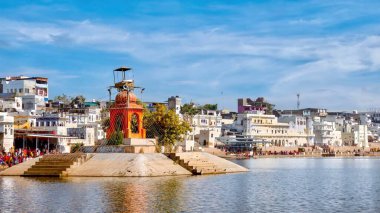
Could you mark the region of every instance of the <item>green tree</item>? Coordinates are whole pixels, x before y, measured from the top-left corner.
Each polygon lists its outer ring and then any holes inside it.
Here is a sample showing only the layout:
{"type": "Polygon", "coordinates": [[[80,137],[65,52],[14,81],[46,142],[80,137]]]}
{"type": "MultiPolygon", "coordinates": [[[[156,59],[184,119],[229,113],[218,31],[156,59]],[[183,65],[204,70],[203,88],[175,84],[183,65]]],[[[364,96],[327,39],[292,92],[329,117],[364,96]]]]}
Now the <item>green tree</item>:
{"type": "Polygon", "coordinates": [[[71,145],[71,148],[70,152],[72,153],[79,152],[81,147],[85,144],[82,143],[76,143],[71,145]]]}
{"type": "Polygon", "coordinates": [[[107,142],[107,145],[119,145],[123,143],[123,132],[121,131],[117,131],[113,132],[107,142]]]}
{"type": "Polygon", "coordinates": [[[110,117],[106,117],[102,119],[101,122],[101,126],[103,130],[104,131],[106,132],[110,126],[110,117]]]}
{"type": "Polygon", "coordinates": [[[218,106],[217,104],[206,104],[201,107],[201,108],[205,110],[217,110],[218,106]]]}
{"type": "Polygon", "coordinates": [[[68,96],[64,94],[60,95],[59,95],[54,98],[54,101],[57,102],[57,101],[62,102],[65,104],[70,104],[71,102],[71,98],[68,96]]]}
{"type": "Polygon", "coordinates": [[[187,116],[193,116],[199,113],[200,112],[200,108],[196,106],[195,105],[194,103],[190,103],[188,104],[184,104],[181,108],[180,113],[187,116]]]}
{"type": "Polygon", "coordinates": [[[144,128],[146,129],[148,137],[153,137],[157,138],[160,145],[163,145],[170,151],[177,141],[182,141],[184,136],[187,132],[191,130],[189,124],[185,121],[181,120],[174,110],[168,110],[165,105],[159,104],[155,106],[155,112],[145,112],[144,119],[144,128]]]}
{"type": "Polygon", "coordinates": [[[79,95],[77,96],[71,100],[71,105],[76,105],[80,106],[83,105],[86,99],[83,95],[79,95]]]}

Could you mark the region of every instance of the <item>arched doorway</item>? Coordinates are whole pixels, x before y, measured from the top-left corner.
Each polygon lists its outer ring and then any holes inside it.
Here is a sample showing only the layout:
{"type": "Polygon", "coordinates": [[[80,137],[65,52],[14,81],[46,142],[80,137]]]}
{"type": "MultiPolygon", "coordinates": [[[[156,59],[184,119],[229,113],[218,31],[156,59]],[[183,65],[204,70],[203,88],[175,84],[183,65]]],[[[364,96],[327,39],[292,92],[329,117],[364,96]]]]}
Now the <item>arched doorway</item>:
{"type": "Polygon", "coordinates": [[[115,131],[120,132],[118,131],[123,131],[124,127],[124,118],[123,114],[119,113],[121,114],[117,114],[116,116],[115,125],[115,131]]]}
{"type": "Polygon", "coordinates": [[[130,123],[131,125],[130,124],[131,132],[134,134],[139,133],[139,117],[135,112],[134,114],[132,114],[130,123]]]}

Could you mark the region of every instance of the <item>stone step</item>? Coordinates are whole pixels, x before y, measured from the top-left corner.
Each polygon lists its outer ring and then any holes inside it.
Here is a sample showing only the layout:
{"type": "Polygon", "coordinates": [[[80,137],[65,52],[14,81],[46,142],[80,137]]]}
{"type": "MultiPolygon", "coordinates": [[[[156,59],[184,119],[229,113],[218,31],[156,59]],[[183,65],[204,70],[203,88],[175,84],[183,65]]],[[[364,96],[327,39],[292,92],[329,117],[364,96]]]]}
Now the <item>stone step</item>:
{"type": "Polygon", "coordinates": [[[218,167],[214,166],[188,166],[189,168],[194,169],[203,169],[208,168],[215,169],[218,167]]]}
{"type": "Polygon", "coordinates": [[[37,167],[33,167],[28,170],[26,171],[39,171],[39,170],[43,171],[47,170],[54,171],[60,171],[68,169],[65,167],[66,168],[58,167],[39,167],[35,168],[37,167]]]}
{"type": "Polygon", "coordinates": [[[220,169],[213,163],[203,156],[199,154],[178,153],[171,153],[167,155],[167,156],[189,171],[194,175],[209,174],[213,174],[226,173],[224,170],[220,169]]]}
{"type": "Polygon", "coordinates": [[[78,163],[84,162],[88,160],[87,155],[79,154],[58,154],[56,155],[46,155],[42,157],[39,161],[25,172],[23,176],[52,176],[59,177],[69,168],[75,163],[73,162],[80,162],[78,163]]]}
{"type": "Polygon", "coordinates": [[[27,171],[23,174],[26,175],[42,174],[50,174],[55,175],[59,175],[65,170],[30,170],[32,171],[27,171]]]}
{"type": "Polygon", "coordinates": [[[200,159],[191,159],[189,160],[183,160],[186,162],[205,162],[203,163],[211,162],[206,159],[198,160],[200,159]]]}
{"type": "Polygon", "coordinates": [[[51,165],[64,166],[68,165],[69,166],[73,164],[73,162],[36,162],[35,166],[36,165],[51,165]]]}
{"type": "Polygon", "coordinates": [[[194,161],[186,163],[190,166],[213,166],[216,165],[210,162],[192,162],[194,161]]]}
{"type": "Polygon", "coordinates": [[[37,168],[35,169],[40,168],[68,168],[71,166],[69,165],[43,165],[38,164],[34,165],[30,168],[37,168]]]}
{"type": "Polygon", "coordinates": [[[61,173],[61,171],[34,171],[26,171],[23,176],[55,176],[59,177],[61,173]]]}
{"type": "Polygon", "coordinates": [[[73,162],[70,160],[52,160],[42,159],[39,161],[37,162],[49,162],[53,163],[58,162],[73,162]]]}
{"type": "Polygon", "coordinates": [[[213,168],[203,168],[205,169],[201,169],[197,171],[200,172],[202,174],[220,174],[225,173],[227,172],[221,169],[213,168]]]}

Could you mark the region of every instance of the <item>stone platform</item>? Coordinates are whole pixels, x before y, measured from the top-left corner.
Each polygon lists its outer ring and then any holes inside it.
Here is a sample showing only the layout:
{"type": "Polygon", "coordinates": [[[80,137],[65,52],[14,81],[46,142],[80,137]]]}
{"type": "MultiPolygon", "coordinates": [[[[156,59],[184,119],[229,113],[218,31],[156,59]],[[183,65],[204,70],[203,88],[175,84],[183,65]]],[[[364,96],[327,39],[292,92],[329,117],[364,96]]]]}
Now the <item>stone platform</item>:
{"type": "MultiPolygon", "coordinates": [[[[161,153],[146,153],[142,154],[130,153],[91,153],[87,160],[69,167],[63,172],[63,176],[74,177],[143,177],[162,176],[185,175],[190,175],[194,174],[184,167],[161,153]]],[[[226,173],[237,172],[243,172],[248,171],[247,169],[229,161],[207,153],[195,152],[186,154],[182,153],[180,157],[181,159],[185,159],[188,166],[192,166],[202,174],[226,173]],[[213,168],[211,172],[207,173],[204,167],[211,165],[213,168]]],[[[24,163],[22,163],[0,172],[0,176],[18,175],[22,175],[41,159],[35,159],[24,163]]]]}
{"type": "Polygon", "coordinates": [[[121,145],[108,145],[88,146],[84,146],[80,148],[80,151],[84,153],[156,153],[156,140],[154,139],[149,138],[143,139],[127,138],[123,140],[123,144],[121,145]]]}
{"type": "Polygon", "coordinates": [[[80,151],[84,153],[155,153],[156,151],[156,147],[154,146],[148,145],[136,145],[130,146],[132,145],[100,145],[98,146],[84,146],[80,148],[80,151]]]}

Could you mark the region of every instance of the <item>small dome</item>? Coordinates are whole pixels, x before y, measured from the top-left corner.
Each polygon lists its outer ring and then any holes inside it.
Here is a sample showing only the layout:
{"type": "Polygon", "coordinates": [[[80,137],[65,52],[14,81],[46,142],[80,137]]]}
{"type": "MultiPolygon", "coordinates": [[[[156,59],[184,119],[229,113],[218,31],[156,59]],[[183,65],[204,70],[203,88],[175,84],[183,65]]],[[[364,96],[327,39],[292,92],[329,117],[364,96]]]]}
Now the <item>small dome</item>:
{"type": "MultiPolygon", "coordinates": [[[[127,104],[128,98],[128,92],[126,91],[122,91],[120,92],[119,92],[116,96],[115,100],[116,104],[127,104]]],[[[136,102],[137,100],[136,96],[131,92],[129,94],[129,102],[132,103],[136,102]]]]}

